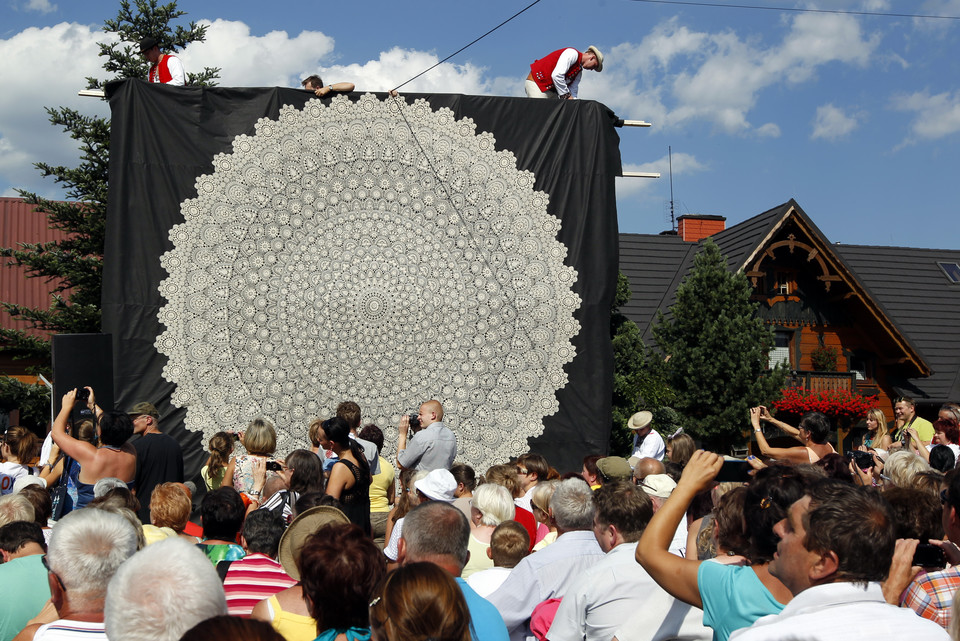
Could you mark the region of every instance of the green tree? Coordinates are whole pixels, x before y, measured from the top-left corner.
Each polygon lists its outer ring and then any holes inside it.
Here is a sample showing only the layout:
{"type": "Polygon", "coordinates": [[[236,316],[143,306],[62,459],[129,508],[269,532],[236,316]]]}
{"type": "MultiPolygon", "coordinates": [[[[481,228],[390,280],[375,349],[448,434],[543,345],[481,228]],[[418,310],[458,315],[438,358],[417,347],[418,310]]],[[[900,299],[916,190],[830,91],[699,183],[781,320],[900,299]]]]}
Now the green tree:
{"type": "Polygon", "coordinates": [[[785,365],[767,371],[769,350],[773,347],[774,333],[758,316],[756,303],[750,301],[752,290],[744,273],[730,273],[717,245],[709,238],[696,257],[693,268],[677,289],[676,300],[667,317],[660,313],[653,331],[658,347],[664,355],[667,378],[676,395],[674,407],[679,413],[685,430],[718,451],[725,451],[742,438],[742,431],[748,424],[748,407],[771,402],[779,397],[786,375],[785,365]]]}
{"type": "Polygon", "coordinates": [[[640,330],[635,323],[620,312],[620,308],[630,300],[631,292],[627,278],[619,272],[615,298],[611,311],[611,336],[614,358],[614,373],[610,446],[610,454],[629,456],[633,433],[626,426],[627,419],[641,409],[657,409],[672,402],[673,394],[666,382],[661,358],[649,353],[642,339],[640,330]]]}
{"type": "MultiPolygon", "coordinates": [[[[53,166],[42,162],[35,165],[44,177],[51,177],[63,188],[66,201],[52,200],[20,189],[19,195],[34,208],[34,213],[47,217],[50,227],[67,233],[64,240],[0,249],[0,255],[10,259],[6,264],[24,267],[29,277],[43,278],[54,283],[52,302],[48,309],[34,309],[7,303],[1,305],[13,319],[27,320],[32,328],[46,334],[99,332],[100,328],[101,277],[107,204],[110,124],[107,119],[82,115],[76,109],[46,108],[52,124],[61,128],[79,145],[80,161],[78,167],[53,166]]],[[[113,35],[100,45],[100,56],[105,58],[103,67],[110,76],[105,80],[86,78],[88,89],[99,89],[112,80],[147,76],[148,65],[139,53],[138,41],[151,35],[158,40],[163,51],[178,51],[190,43],[204,41],[206,28],[192,22],[185,27],[171,24],[185,13],[177,9],[177,3],[158,4],[157,0],[137,0],[133,3],[123,0],[117,17],[104,23],[103,31],[113,35]]],[[[18,359],[31,358],[41,363],[36,371],[50,375],[50,340],[21,330],[0,329],[0,350],[18,359]]],[[[8,406],[13,398],[25,398],[34,391],[20,389],[13,384],[0,387],[0,406],[8,406]]],[[[188,83],[198,85],[213,85],[220,69],[206,67],[202,72],[188,75],[188,83]]]]}

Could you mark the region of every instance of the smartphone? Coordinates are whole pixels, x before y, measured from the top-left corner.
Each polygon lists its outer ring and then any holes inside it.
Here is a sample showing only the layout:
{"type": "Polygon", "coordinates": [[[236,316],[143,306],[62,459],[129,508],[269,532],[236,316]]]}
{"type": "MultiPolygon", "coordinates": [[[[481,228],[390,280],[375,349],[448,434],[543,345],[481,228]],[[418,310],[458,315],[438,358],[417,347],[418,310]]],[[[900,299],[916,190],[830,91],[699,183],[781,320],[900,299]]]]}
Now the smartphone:
{"type": "Polygon", "coordinates": [[[749,473],[753,468],[748,462],[741,460],[725,460],[715,480],[718,482],[749,482],[752,478],[749,473]]]}
{"type": "Polygon", "coordinates": [[[920,543],[917,548],[913,558],[912,565],[927,568],[936,568],[941,569],[946,567],[947,561],[946,557],[942,549],[935,545],[927,543],[920,543]]]}

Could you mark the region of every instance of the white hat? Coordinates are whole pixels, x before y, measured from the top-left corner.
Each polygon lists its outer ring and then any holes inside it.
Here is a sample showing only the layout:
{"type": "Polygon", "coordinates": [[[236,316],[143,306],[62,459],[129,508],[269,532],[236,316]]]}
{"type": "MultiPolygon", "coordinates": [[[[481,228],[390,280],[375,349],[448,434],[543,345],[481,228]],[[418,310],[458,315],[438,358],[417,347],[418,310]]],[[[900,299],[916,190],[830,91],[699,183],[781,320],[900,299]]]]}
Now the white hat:
{"type": "Polygon", "coordinates": [[[458,485],[456,480],[452,473],[445,469],[437,469],[432,471],[425,477],[415,483],[415,489],[423,494],[432,500],[447,502],[453,502],[455,499],[454,493],[458,485]]]}
{"type": "Polygon", "coordinates": [[[632,430],[639,430],[645,428],[652,422],[653,416],[650,411],[641,411],[631,416],[627,423],[627,427],[632,430]]]}
{"type": "Polygon", "coordinates": [[[640,485],[649,496],[665,499],[669,497],[673,490],[677,487],[677,483],[669,476],[665,474],[653,474],[647,476],[641,481],[640,485]]]}
{"type": "Polygon", "coordinates": [[[46,482],[40,477],[32,475],[26,475],[16,480],[12,488],[12,493],[15,494],[19,493],[24,487],[31,485],[37,485],[45,489],[47,486],[46,482]]]}

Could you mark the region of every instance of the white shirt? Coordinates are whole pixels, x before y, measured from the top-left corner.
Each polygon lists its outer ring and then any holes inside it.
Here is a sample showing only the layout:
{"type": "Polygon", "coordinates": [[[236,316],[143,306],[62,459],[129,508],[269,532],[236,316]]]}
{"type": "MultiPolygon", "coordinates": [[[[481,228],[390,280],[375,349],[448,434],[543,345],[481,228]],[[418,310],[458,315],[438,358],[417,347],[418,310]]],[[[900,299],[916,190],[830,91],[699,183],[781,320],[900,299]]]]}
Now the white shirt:
{"type": "Polygon", "coordinates": [[[578,96],[578,89],[582,72],[575,77],[568,86],[565,75],[570,68],[577,63],[580,52],[573,48],[567,48],[561,54],[551,75],[553,83],[559,97],[563,98],[569,93],[575,100],[578,96]]]}
{"type": "Polygon", "coordinates": [[[762,617],[751,626],[734,632],[729,641],[779,641],[785,639],[814,639],[818,641],[856,641],[860,640],[879,641],[949,641],[950,637],[940,625],[919,616],[912,610],[885,603],[880,583],[869,583],[866,589],[849,582],[838,582],[809,588],[796,595],[779,614],[762,617]]]}
{"type": "Polygon", "coordinates": [[[466,579],[469,586],[482,597],[486,598],[501,586],[511,572],[511,568],[495,567],[474,573],[466,579]]]}
{"type": "Polygon", "coordinates": [[[501,587],[489,596],[488,600],[495,606],[502,616],[513,641],[527,638],[529,631],[529,619],[535,607],[549,598],[562,598],[567,592],[575,587],[585,571],[605,557],[592,531],[573,531],[562,534],[554,543],[540,551],[527,556],[514,568],[501,587]]]}
{"type": "Polygon", "coordinates": [[[391,536],[384,549],[385,556],[392,561],[397,561],[399,541],[401,537],[404,518],[400,518],[395,523],[392,531],[391,532],[391,536]]]}
{"type": "Polygon", "coordinates": [[[533,512],[532,501],[532,495],[537,486],[535,485],[527,490],[523,496],[514,499],[515,505],[519,507],[523,508],[530,512],[533,512]]]}
{"type": "Polygon", "coordinates": [[[608,641],[616,634],[621,641],[651,641],[677,638],[711,640],[713,632],[702,624],[702,611],[687,604],[678,601],[664,591],[635,560],[636,542],[619,544],[583,575],[574,588],[564,596],[547,636],[550,641],[608,641]]]}
{"type": "Polygon", "coordinates": [[[630,457],[645,458],[652,458],[663,461],[665,453],[665,444],[662,437],[655,430],[651,430],[642,441],[638,443],[639,434],[635,434],[633,441],[633,452],[630,457]]]}

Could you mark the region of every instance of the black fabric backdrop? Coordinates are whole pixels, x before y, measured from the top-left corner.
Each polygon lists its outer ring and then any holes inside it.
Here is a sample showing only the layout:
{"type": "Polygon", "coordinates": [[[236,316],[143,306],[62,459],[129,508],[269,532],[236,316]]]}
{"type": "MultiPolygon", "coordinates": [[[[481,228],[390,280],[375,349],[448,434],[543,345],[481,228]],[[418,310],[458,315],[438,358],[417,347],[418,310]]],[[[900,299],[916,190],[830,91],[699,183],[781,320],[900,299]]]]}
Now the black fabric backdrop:
{"type": "MultiPolygon", "coordinates": [[[[214,154],[230,151],[234,136],[254,133],[254,123],[261,117],[276,118],[282,104],[302,108],[313,95],[303,90],[282,88],[180,88],[128,80],[108,84],[107,93],[112,112],[110,184],[103,283],[103,331],[113,335],[116,407],[126,408],[144,399],[154,403],[161,413],[161,428],[183,444],[187,478],[197,475],[205,457],[202,435],[184,429],[185,411],[169,404],[174,386],[160,376],[166,358],[154,349],[154,340],[163,329],[156,316],[164,302],[157,289],[165,275],[158,257],[172,247],[168,234],[171,226],[182,221],[180,202],[196,196],[195,178],[211,172],[214,154]]],[[[544,454],[558,469],[579,471],[583,455],[607,452],[613,367],[609,333],[609,310],[615,292],[618,263],[617,223],[614,178],[622,172],[614,114],[602,104],[591,101],[559,101],[443,94],[405,94],[403,99],[425,98],[433,108],[449,107],[457,118],[471,117],[480,131],[493,133],[498,148],[514,152],[518,167],[535,173],[535,188],[550,194],[549,211],[563,222],[558,237],[569,249],[566,261],[580,274],[574,288],[583,300],[577,315],[582,331],[572,340],[578,355],[567,367],[570,382],[558,393],[559,413],[545,420],[545,433],[529,442],[532,450],[544,454]]]]}

